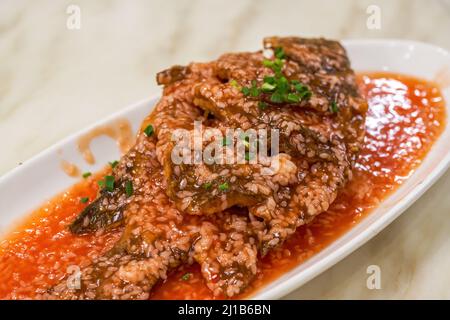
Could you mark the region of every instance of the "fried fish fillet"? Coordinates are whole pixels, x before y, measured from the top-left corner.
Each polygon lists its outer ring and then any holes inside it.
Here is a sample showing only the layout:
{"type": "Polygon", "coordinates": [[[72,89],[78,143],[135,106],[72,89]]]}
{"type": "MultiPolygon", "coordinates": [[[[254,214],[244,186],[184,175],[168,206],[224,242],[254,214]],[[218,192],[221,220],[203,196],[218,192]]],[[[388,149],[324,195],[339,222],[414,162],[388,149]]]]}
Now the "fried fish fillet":
{"type": "MultiPolygon", "coordinates": [[[[300,226],[326,210],[349,179],[364,136],[364,122],[367,104],[359,93],[345,50],[338,42],[322,39],[283,38],[271,37],[264,40],[265,49],[273,53],[269,58],[264,52],[225,54],[215,61],[173,67],[157,74],[157,82],[164,86],[163,95],[150,116],[144,121],[135,145],[120,161],[113,173],[115,183],[113,190],[102,190],[95,201],[80,214],[69,229],[77,235],[119,228],[123,229],[121,238],[111,251],[82,270],[80,289],[67,288],[64,281],[48,291],[47,298],[84,299],[147,299],[154,283],[166,278],[169,271],[185,263],[199,262],[208,287],[217,295],[233,296],[243,291],[257,273],[257,258],[281,244],[300,226]],[[207,142],[218,148],[219,152],[242,161],[227,163],[222,161],[177,163],[172,159],[177,146],[174,132],[181,129],[192,138],[196,133],[195,121],[201,122],[204,132],[211,132],[207,142]],[[250,151],[262,149],[261,140],[251,140],[248,134],[249,129],[276,132],[265,136],[269,151],[250,160],[250,151]],[[142,131],[151,124],[155,134],[148,136],[142,131]],[[243,146],[244,158],[240,157],[239,148],[233,148],[235,144],[243,146]],[[134,191],[132,195],[126,192],[126,186],[131,183],[134,191]],[[276,151],[271,146],[277,140],[276,151]],[[230,130],[234,130],[231,136],[226,135],[230,130]]],[[[189,143],[180,150],[187,151],[191,160],[196,160],[195,145],[189,143]]]]}

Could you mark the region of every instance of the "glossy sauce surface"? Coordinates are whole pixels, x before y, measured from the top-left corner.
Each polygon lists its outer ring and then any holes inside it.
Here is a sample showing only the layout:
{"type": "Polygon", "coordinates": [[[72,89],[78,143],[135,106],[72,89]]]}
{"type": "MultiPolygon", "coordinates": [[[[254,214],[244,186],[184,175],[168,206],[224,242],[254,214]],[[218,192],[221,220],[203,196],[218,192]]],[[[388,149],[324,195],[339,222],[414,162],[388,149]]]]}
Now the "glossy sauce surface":
{"type": "MultiPolygon", "coordinates": [[[[370,105],[366,123],[367,129],[365,143],[354,172],[353,180],[347,185],[327,212],[320,215],[309,225],[301,227],[290,240],[281,247],[269,253],[259,264],[260,270],[253,284],[239,298],[243,298],[262,288],[266,284],[301,263],[327,246],[363,218],[406,179],[410,176],[445,127],[445,103],[438,88],[432,83],[405,76],[383,73],[360,74],[357,80],[370,105]]],[[[115,233],[75,237],[68,232],[67,225],[86,205],[79,201],[83,197],[95,198],[98,180],[104,175],[106,170],[81,182],[35,211],[24,223],[0,243],[0,299],[28,298],[56,283],[64,277],[70,266],[87,266],[93,258],[109,249],[118,238],[119,234],[115,233]]],[[[151,299],[216,299],[203,282],[198,265],[194,264],[180,269],[172,273],[165,282],[159,283],[152,292],[151,299]]]]}

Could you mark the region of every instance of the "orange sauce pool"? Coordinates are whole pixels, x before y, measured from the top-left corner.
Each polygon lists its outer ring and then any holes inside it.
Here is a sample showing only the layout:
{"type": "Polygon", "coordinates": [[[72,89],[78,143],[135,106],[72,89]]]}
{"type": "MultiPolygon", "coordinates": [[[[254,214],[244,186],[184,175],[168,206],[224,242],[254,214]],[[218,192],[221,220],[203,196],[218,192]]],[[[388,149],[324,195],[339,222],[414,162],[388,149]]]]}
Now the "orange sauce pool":
{"type": "MultiPolygon", "coordinates": [[[[406,76],[387,73],[370,73],[358,75],[358,82],[369,103],[369,111],[367,117],[365,143],[354,172],[354,178],[340,194],[328,211],[318,216],[311,224],[299,228],[295,235],[281,247],[269,253],[259,264],[259,272],[253,284],[239,298],[244,298],[323,249],[361,220],[388,195],[410,176],[443,130],[445,125],[445,103],[438,88],[432,83],[406,76]]],[[[83,181],[48,202],[36,211],[4,240],[0,242],[0,299],[31,298],[62,279],[70,266],[86,266],[93,259],[109,249],[118,238],[119,233],[112,233],[79,237],[70,234],[66,227],[86,205],[79,200],[84,197],[94,198],[97,192],[97,181],[106,173],[102,172],[83,181]]],[[[151,299],[216,299],[203,282],[198,265],[194,264],[174,271],[165,282],[158,284],[152,292],[151,299]]]]}

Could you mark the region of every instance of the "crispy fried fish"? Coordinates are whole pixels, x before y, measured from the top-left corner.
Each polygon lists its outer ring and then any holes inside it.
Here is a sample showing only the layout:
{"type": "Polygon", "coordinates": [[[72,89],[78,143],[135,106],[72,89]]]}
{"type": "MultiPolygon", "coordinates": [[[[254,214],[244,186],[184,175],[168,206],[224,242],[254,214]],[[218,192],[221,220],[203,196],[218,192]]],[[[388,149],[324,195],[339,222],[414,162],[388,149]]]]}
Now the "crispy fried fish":
{"type": "Polygon", "coordinates": [[[135,145],[121,160],[113,172],[114,188],[100,191],[98,198],[81,213],[69,227],[77,235],[122,228],[122,236],[112,250],[81,271],[81,288],[68,288],[64,281],[48,290],[47,298],[84,299],[146,299],[155,283],[166,278],[169,271],[185,263],[198,262],[208,287],[217,295],[233,296],[243,291],[257,274],[258,256],[281,244],[300,226],[326,210],[349,179],[364,135],[364,123],[367,104],[359,93],[345,50],[338,42],[322,39],[312,39],[271,37],[264,40],[265,51],[250,53],[229,53],[210,63],[193,63],[187,66],[175,66],[158,74],[157,81],[164,86],[163,96],[150,116],[144,121],[135,145]],[[193,138],[199,133],[195,123],[201,123],[202,151],[213,145],[208,159],[203,152],[199,159],[193,138]],[[174,132],[187,134],[188,143],[179,150],[174,132]],[[191,161],[174,161],[175,150],[191,161]],[[223,161],[219,154],[237,161],[223,161]],[[254,132],[267,134],[262,137],[254,132]]]}

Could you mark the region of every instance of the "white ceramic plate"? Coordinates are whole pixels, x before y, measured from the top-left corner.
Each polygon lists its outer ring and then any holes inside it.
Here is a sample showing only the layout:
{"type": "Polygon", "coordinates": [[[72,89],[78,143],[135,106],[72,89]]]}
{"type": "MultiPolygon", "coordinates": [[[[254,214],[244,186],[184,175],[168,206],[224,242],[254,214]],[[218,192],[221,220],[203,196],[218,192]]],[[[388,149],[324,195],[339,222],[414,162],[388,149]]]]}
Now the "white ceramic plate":
{"type": "MultiPolygon", "coordinates": [[[[97,161],[95,166],[86,165],[77,149],[77,139],[92,128],[102,124],[106,124],[120,118],[128,119],[136,131],[145,116],[150,112],[158,97],[155,97],[135,104],[85,130],[71,136],[36,156],[0,178],[0,232],[5,232],[17,221],[24,217],[32,210],[38,207],[46,200],[51,198],[76,182],[73,178],[68,177],[61,169],[60,164],[61,159],[72,162],[84,171],[95,171],[100,169],[109,161],[120,156],[114,141],[105,137],[100,137],[93,142],[92,148],[97,161]]],[[[450,126],[448,126],[414,174],[394,193],[381,203],[379,207],[348,232],[318,254],[266,286],[254,294],[251,298],[260,299],[275,299],[287,294],[335,264],[373,237],[397,217],[425,192],[446,170],[450,162],[450,126]]],[[[450,54],[441,48],[416,42],[393,40],[355,40],[344,42],[349,54],[354,71],[390,71],[408,74],[432,80],[439,71],[446,70],[450,72],[450,54]]],[[[450,102],[450,88],[442,90],[446,100],[450,102]]],[[[446,113],[450,113],[448,103],[446,113]]]]}

